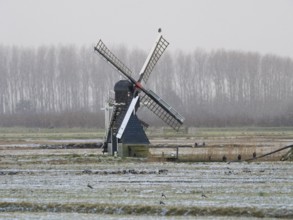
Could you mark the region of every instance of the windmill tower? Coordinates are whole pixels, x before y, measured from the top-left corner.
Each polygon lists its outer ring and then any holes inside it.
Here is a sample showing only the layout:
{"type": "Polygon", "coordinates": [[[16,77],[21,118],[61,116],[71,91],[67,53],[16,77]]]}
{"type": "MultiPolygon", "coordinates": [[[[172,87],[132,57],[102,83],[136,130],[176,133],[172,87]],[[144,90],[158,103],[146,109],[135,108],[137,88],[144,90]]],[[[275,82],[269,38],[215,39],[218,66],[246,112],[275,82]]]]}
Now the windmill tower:
{"type": "Polygon", "coordinates": [[[122,156],[140,156],[136,155],[143,146],[145,148],[150,143],[143,129],[148,125],[137,117],[136,112],[141,104],[147,108],[174,129],[178,131],[179,127],[183,124],[184,118],[179,113],[160,97],[152,91],[145,88],[145,86],[154,67],[169,44],[163,37],[161,33],[161,29],[159,29],[159,35],[140,72],[138,80],[133,79],[131,70],[118,59],[106,46],[100,39],[94,49],[100,55],[114,67],[117,71],[121,73],[125,80],[118,81],[114,86],[115,98],[111,103],[113,105],[113,109],[105,140],[104,149],[107,152],[112,155],[116,152],[122,156]]]}

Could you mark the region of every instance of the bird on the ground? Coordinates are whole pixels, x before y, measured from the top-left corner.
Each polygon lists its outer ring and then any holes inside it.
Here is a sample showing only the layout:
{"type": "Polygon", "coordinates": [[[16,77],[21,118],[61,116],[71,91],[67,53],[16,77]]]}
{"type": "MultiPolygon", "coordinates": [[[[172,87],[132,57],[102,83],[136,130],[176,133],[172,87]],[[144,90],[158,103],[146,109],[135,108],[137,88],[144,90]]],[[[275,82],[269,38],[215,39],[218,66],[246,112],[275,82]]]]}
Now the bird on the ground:
{"type": "Polygon", "coordinates": [[[87,188],[88,187],[92,189],[94,188],[89,184],[87,184],[87,188]]]}
{"type": "Polygon", "coordinates": [[[227,161],[227,157],[224,155],[222,159],[225,163],[227,161]]]}
{"type": "Polygon", "coordinates": [[[164,205],[166,204],[162,201],[160,201],[161,206],[162,205],[164,205]]]}
{"type": "Polygon", "coordinates": [[[240,162],[241,159],[241,155],[239,154],[237,158],[240,162]]]}
{"type": "Polygon", "coordinates": [[[207,197],[203,192],[201,196],[204,198],[208,198],[207,197]]]}
{"type": "Polygon", "coordinates": [[[166,198],[165,194],[163,192],[161,196],[164,198],[166,198]]]}
{"type": "Polygon", "coordinates": [[[256,152],[253,152],[253,158],[256,158],[256,152]]]}

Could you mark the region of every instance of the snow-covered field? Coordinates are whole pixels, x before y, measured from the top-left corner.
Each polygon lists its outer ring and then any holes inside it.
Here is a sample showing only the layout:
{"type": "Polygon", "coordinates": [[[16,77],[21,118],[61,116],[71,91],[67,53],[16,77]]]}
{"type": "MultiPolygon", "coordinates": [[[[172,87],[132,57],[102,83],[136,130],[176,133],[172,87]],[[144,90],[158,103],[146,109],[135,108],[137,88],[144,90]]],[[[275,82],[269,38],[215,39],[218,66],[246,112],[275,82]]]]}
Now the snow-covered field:
{"type": "Polygon", "coordinates": [[[219,162],[201,163],[151,162],[144,159],[127,158],[123,159],[104,156],[92,149],[82,149],[68,150],[64,149],[52,150],[37,149],[28,151],[24,149],[20,150],[0,150],[0,219],[192,219],[196,216],[202,219],[233,219],[237,216],[243,219],[252,219],[260,217],[274,218],[278,217],[293,218],[293,175],[292,162],[256,162],[248,163],[244,162],[230,163],[219,162]]]}

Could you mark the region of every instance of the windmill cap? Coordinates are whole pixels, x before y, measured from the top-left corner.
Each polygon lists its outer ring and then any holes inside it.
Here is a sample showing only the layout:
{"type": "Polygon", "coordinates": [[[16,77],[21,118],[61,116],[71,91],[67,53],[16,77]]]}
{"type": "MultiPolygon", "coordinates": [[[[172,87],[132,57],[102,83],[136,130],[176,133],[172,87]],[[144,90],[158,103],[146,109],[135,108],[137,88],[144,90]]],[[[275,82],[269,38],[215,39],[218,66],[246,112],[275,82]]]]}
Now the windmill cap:
{"type": "Polygon", "coordinates": [[[132,91],[133,89],[133,84],[127,80],[121,80],[117,82],[114,87],[114,91],[132,91]]]}

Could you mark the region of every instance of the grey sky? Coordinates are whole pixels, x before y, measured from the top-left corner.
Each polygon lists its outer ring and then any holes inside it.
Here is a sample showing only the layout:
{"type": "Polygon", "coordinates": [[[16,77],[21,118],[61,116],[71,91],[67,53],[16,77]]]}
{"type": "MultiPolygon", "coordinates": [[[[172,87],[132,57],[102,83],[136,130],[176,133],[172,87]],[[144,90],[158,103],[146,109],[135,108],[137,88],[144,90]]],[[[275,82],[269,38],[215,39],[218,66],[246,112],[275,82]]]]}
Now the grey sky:
{"type": "Polygon", "coordinates": [[[168,50],[182,49],[189,52],[196,48],[200,48],[208,50],[221,48],[248,51],[254,51],[262,53],[272,53],[283,56],[289,56],[293,58],[293,1],[289,0],[143,0],[20,0],[0,0],[0,45],[12,45],[35,46],[53,44],[59,44],[94,45],[100,37],[107,45],[116,44],[124,44],[131,48],[138,48],[149,50],[156,36],[157,29],[161,27],[167,40],[171,43],[168,50]]]}

